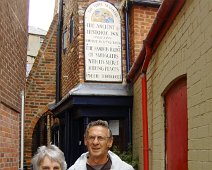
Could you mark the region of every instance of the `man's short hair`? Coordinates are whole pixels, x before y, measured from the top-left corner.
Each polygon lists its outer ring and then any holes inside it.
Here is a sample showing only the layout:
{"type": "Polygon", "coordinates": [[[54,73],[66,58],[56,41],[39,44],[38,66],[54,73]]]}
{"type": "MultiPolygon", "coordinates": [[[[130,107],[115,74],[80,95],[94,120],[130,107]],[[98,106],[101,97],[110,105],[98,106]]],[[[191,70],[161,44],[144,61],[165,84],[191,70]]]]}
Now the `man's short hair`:
{"type": "Polygon", "coordinates": [[[89,132],[89,129],[92,127],[97,126],[101,126],[107,128],[110,136],[109,137],[109,138],[113,138],[112,133],[112,131],[110,129],[107,121],[99,120],[95,121],[93,121],[88,124],[86,128],[84,136],[87,137],[89,132]]]}

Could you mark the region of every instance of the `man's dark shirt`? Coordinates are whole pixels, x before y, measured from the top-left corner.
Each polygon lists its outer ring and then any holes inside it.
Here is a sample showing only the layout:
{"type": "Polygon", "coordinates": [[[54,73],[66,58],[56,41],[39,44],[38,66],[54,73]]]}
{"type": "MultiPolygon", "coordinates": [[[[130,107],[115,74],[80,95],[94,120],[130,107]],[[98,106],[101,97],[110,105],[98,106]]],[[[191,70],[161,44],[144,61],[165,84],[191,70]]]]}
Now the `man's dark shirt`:
{"type": "Polygon", "coordinates": [[[112,162],[110,158],[109,158],[107,162],[104,164],[103,165],[91,166],[87,164],[86,163],[87,170],[110,170],[111,168],[112,162]]]}

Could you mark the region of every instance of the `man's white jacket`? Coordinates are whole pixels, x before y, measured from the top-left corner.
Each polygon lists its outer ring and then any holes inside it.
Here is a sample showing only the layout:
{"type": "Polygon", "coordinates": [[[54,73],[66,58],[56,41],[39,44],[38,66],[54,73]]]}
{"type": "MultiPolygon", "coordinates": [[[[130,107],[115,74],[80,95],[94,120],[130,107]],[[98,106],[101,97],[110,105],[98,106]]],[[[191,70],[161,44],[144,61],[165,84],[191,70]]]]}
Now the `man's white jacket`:
{"type": "MultiPolygon", "coordinates": [[[[110,151],[108,153],[112,162],[111,170],[134,170],[134,168],[130,165],[120,159],[120,157],[114,153],[110,151]]],[[[84,153],[76,160],[76,162],[67,170],[87,170],[86,166],[88,154],[88,152],[84,153]]]]}

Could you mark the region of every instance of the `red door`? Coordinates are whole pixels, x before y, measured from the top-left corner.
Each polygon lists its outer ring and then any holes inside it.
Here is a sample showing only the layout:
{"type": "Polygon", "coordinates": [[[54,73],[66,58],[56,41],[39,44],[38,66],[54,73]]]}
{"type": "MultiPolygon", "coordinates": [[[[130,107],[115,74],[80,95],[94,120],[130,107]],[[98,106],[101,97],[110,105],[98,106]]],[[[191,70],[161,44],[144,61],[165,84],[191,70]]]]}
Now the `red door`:
{"type": "Polygon", "coordinates": [[[167,170],[188,170],[188,128],[187,107],[187,92],[186,79],[183,79],[174,84],[166,94],[165,96],[166,110],[166,154],[167,170]]]}

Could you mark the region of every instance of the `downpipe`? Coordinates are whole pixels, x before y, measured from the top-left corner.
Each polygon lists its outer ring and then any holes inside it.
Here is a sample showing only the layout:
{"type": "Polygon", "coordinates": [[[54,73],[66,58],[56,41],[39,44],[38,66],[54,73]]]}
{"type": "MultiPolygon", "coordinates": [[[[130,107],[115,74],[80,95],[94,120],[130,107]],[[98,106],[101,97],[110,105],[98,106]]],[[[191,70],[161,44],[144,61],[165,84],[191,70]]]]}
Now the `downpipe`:
{"type": "Polygon", "coordinates": [[[21,94],[21,144],[20,148],[21,146],[21,150],[20,153],[21,151],[20,166],[19,170],[25,170],[23,169],[24,167],[24,108],[25,98],[24,91],[22,91],[21,94]]]}
{"type": "Polygon", "coordinates": [[[144,164],[144,170],[149,170],[149,146],[148,142],[149,144],[148,137],[148,121],[147,104],[147,87],[146,74],[144,73],[142,73],[141,77],[142,81],[141,79],[142,87],[142,113],[143,135],[143,148],[144,164]]]}

